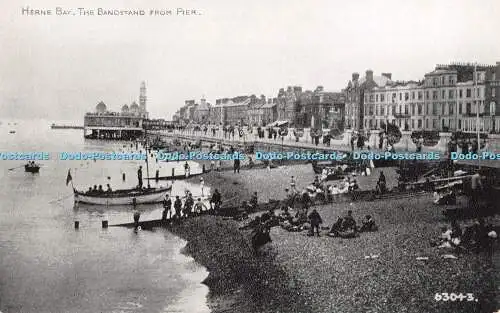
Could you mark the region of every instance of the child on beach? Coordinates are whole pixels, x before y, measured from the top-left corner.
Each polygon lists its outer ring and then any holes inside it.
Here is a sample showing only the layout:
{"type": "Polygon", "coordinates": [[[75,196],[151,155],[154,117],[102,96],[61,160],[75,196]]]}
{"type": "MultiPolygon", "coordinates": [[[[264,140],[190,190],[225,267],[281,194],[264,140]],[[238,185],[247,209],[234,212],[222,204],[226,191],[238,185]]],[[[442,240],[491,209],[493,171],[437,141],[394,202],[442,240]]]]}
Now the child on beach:
{"type": "Polygon", "coordinates": [[[322,224],[322,219],[316,209],[314,209],[308,217],[310,221],[311,225],[311,230],[309,234],[309,235],[314,236],[316,231],[317,236],[319,237],[320,235],[320,224],[322,224]]]}

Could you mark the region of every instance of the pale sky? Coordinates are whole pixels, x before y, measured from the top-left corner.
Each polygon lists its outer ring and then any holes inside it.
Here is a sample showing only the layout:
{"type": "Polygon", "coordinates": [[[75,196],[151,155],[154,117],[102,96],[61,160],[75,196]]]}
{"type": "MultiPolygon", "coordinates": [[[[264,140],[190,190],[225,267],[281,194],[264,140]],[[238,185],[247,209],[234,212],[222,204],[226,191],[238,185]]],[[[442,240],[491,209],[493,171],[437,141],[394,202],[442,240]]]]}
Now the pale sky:
{"type": "Polygon", "coordinates": [[[83,113],[92,110],[101,99],[112,110],[119,110],[123,104],[138,101],[140,81],[146,81],[148,90],[148,109],[152,117],[169,118],[188,99],[199,99],[204,95],[211,104],[218,98],[252,94],[270,96],[276,96],[279,89],[290,85],[300,85],[305,89],[313,89],[320,84],[330,91],[339,91],[345,87],[353,71],[363,73],[370,68],[378,75],[382,72],[391,72],[396,80],[420,79],[437,64],[455,61],[474,61],[490,64],[500,61],[500,0],[467,1],[457,0],[381,0],[377,1],[295,0],[180,0],[176,1],[58,0],[3,0],[0,7],[0,117],[38,117],[56,120],[71,119],[83,122],[83,113]],[[97,8],[116,9],[144,9],[147,16],[97,16],[97,8]],[[25,6],[35,9],[52,10],[53,16],[23,16],[21,10],[25,6]],[[175,16],[176,8],[197,9],[202,15],[192,16],[175,16]],[[171,9],[174,16],[149,16],[149,9],[171,9]],[[74,11],[77,15],[55,16],[55,6],[74,11]],[[79,16],[77,8],[94,9],[96,16],[79,16]]]}

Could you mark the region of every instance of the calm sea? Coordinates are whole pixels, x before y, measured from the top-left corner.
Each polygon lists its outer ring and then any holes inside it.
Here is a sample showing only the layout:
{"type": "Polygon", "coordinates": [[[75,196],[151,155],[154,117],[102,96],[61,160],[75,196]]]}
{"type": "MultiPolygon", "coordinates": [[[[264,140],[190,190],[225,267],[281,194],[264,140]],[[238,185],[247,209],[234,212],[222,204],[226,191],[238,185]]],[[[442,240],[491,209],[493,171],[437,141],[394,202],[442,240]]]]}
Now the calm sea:
{"type": "MultiPolygon", "coordinates": [[[[71,186],[66,186],[67,171],[71,169],[74,187],[85,189],[94,184],[106,186],[109,182],[114,189],[136,186],[136,172],[138,165],[145,165],[144,161],[60,161],[56,152],[101,151],[121,151],[130,152],[136,149],[122,143],[115,143],[85,140],[81,130],[51,130],[49,120],[26,121],[1,119],[0,131],[1,151],[38,151],[51,153],[51,160],[43,162],[40,174],[25,173],[23,168],[10,169],[23,165],[23,161],[0,161],[0,309],[3,313],[18,312],[76,312],[80,313],[115,312],[209,312],[206,303],[207,287],[200,283],[208,274],[205,269],[179,252],[186,243],[165,230],[133,232],[129,229],[111,227],[103,230],[101,226],[101,220],[108,220],[110,224],[132,221],[132,209],[128,207],[104,207],[86,206],[74,207],[71,186]],[[80,221],[80,230],[74,230],[74,221],[80,221]],[[122,173],[126,173],[126,181],[122,182],[122,173]]],[[[141,219],[160,218],[162,209],[158,206],[141,206],[141,219]]],[[[182,164],[168,164],[152,162],[150,169],[152,176],[158,168],[161,175],[171,173],[171,166],[182,168],[182,164]]],[[[200,187],[175,181],[172,194],[183,194],[187,187],[196,195],[201,193],[200,187]]]]}

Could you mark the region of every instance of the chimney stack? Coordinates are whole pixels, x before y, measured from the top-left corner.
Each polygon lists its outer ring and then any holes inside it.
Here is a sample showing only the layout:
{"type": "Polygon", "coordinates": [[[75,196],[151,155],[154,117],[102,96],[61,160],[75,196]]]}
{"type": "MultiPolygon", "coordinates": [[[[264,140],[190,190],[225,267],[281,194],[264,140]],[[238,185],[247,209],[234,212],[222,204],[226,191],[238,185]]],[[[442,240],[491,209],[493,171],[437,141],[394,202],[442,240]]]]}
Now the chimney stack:
{"type": "Polygon", "coordinates": [[[371,70],[367,70],[365,74],[366,74],[366,80],[369,81],[373,81],[373,71],[371,70]]]}
{"type": "Polygon", "coordinates": [[[382,73],[382,77],[383,76],[389,79],[390,80],[392,80],[392,73],[382,73]]]}
{"type": "Polygon", "coordinates": [[[356,72],[352,74],[352,80],[353,82],[358,80],[359,78],[359,73],[356,73],[356,72]]]}

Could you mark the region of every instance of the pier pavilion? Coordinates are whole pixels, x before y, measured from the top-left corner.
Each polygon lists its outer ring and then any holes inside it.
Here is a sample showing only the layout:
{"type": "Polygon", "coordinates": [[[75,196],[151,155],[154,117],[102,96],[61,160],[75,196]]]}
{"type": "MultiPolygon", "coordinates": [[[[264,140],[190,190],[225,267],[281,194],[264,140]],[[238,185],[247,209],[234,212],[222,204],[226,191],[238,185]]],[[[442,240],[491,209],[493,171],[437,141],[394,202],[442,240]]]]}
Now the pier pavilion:
{"type": "Polygon", "coordinates": [[[95,112],[86,113],[84,117],[84,134],[85,138],[94,139],[127,140],[132,140],[144,136],[144,127],[143,123],[148,119],[148,113],[146,109],[146,88],[143,81],[140,88],[139,105],[134,101],[129,107],[127,104],[123,105],[120,112],[116,112],[108,111],[107,107],[102,101],[97,104],[95,108],[95,112]]]}

